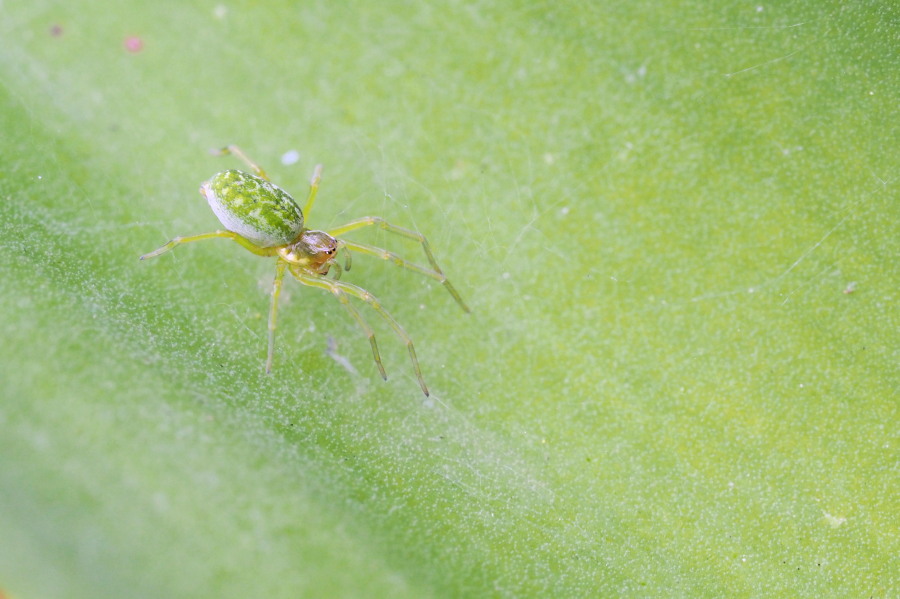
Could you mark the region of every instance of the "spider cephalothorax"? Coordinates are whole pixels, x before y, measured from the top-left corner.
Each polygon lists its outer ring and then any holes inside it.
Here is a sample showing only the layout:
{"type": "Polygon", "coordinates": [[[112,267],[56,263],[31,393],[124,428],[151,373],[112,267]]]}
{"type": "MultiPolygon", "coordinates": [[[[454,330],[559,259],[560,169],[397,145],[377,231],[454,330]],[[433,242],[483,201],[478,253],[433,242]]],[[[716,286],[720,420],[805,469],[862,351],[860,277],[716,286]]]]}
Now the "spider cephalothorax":
{"type": "Polygon", "coordinates": [[[304,229],[297,240],[279,249],[279,256],[287,262],[303,267],[318,274],[326,275],[332,265],[337,265],[334,261],[339,245],[338,240],[323,231],[304,229]]]}

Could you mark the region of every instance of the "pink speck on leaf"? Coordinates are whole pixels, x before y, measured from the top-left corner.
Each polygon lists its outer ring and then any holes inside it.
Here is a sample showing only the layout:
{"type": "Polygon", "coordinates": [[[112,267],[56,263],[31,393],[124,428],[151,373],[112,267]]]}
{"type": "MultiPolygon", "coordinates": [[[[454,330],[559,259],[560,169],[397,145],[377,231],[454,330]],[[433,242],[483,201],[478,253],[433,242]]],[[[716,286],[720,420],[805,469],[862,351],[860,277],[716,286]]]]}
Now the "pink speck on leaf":
{"type": "Polygon", "coordinates": [[[63,29],[61,25],[55,24],[49,30],[50,35],[54,37],[58,37],[62,35],[63,31],[63,29]]]}
{"type": "Polygon", "coordinates": [[[134,53],[140,52],[143,48],[143,41],[140,37],[134,36],[130,36],[125,39],[124,44],[127,51],[134,53]]]}

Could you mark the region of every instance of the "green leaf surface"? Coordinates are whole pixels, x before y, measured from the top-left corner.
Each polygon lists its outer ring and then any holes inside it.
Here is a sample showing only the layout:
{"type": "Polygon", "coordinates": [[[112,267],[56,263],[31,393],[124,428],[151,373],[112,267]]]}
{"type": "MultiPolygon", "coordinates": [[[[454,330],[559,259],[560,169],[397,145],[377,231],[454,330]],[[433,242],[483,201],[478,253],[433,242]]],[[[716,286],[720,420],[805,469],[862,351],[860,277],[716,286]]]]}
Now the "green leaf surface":
{"type": "MultiPolygon", "coordinates": [[[[13,597],[500,597],[687,596],[895,597],[900,591],[898,400],[900,393],[900,267],[898,10],[890,2],[486,2],[2,2],[0,6],[0,593],[13,597]],[[283,187],[302,199],[315,163],[325,164],[322,185],[309,225],[324,229],[370,214],[427,234],[441,265],[474,311],[466,316],[437,282],[360,255],[345,279],[371,290],[410,333],[433,396],[422,397],[402,342],[370,311],[390,380],[382,383],[359,328],[328,293],[286,282],[273,376],[264,375],[268,295],[275,266],[222,239],[191,244],[148,262],[136,259],[174,236],[211,231],[219,226],[196,187],[214,173],[241,164],[208,151],[236,142],[283,187]]],[[[358,231],[352,237],[424,262],[417,245],[380,231],[358,231]]]]}

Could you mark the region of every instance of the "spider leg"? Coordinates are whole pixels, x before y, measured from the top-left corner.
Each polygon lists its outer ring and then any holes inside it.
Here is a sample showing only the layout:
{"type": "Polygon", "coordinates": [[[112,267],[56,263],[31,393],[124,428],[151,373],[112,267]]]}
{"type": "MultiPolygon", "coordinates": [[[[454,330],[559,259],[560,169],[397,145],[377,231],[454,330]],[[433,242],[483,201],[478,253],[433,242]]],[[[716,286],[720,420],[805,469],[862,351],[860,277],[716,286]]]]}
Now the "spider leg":
{"type": "Polygon", "coordinates": [[[270,374],[272,369],[274,357],[274,347],[278,302],[282,287],[283,278],[287,262],[279,258],[276,264],[276,273],[274,278],[268,325],[268,349],[265,373],[270,374]]]}
{"type": "Polygon", "coordinates": [[[354,319],[363,330],[370,344],[375,362],[383,379],[387,381],[387,376],[380,356],[375,337],[374,331],[365,319],[347,297],[347,294],[342,292],[339,294],[335,294],[354,319]]]}
{"type": "Polygon", "coordinates": [[[465,312],[470,312],[469,308],[441,270],[434,257],[427,239],[418,232],[391,224],[379,217],[369,216],[352,221],[342,226],[326,231],[330,235],[336,237],[344,233],[369,226],[376,226],[380,228],[418,242],[422,247],[432,269],[428,269],[412,263],[391,252],[372,246],[341,240],[346,247],[351,250],[375,256],[385,260],[391,260],[397,265],[430,277],[442,283],[447,290],[465,312]]]}
{"type": "Polygon", "coordinates": [[[267,174],[259,165],[254,162],[236,145],[229,145],[217,151],[215,150],[212,151],[215,155],[220,156],[232,155],[236,156],[247,164],[254,172],[258,176],[268,181],[270,180],[267,174]]]}
{"type": "Polygon", "coordinates": [[[470,310],[461,297],[443,273],[411,262],[392,252],[375,246],[342,240],[342,242],[347,249],[361,253],[374,256],[384,260],[388,260],[392,262],[396,265],[440,281],[465,312],[470,312],[470,310]]]}
{"type": "Polygon", "coordinates": [[[216,238],[224,238],[233,240],[249,251],[260,256],[268,257],[275,254],[274,248],[262,248],[257,246],[247,239],[233,232],[225,230],[218,230],[214,232],[182,237],[176,237],[157,249],[149,253],[140,256],[140,260],[143,260],[155,257],[171,250],[177,246],[182,244],[216,238]]]}
{"type": "Polygon", "coordinates": [[[371,328],[359,312],[349,302],[348,295],[361,300],[366,303],[383,318],[407,347],[417,379],[424,394],[428,396],[429,392],[422,376],[412,340],[400,324],[383,308],[379,302],[371,293],[355,285],[348,283],[310,274],[291,264],[290,269],[294,277],[302,284],[326,290],[332,293],[346,308],[364,331],[370,342],[376,363],[383,378],[387,378],[378,352],[374,334],[371,328]]]}
{"type": "Polygon", "coordinates": [[[313,174],[310,181],[310,190],[305,204],[302,213],[307,220],[313,204],[315,200],[322,174],[323,166],[320,164],[315,166],[313,174]]]}

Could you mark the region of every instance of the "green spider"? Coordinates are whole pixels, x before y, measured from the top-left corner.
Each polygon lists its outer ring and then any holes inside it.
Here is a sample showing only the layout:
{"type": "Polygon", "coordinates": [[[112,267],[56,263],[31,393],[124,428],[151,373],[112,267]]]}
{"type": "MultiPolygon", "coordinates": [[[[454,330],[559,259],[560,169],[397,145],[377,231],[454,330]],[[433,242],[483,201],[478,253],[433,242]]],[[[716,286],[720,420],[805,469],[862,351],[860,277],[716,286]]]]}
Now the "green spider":
{"type": "Polygon", "coordinates": [[[322,171],[321,164],[315,167],[306,204],[302,211],[290,195],[270,181],[264,170],[246,156],[237,146],[232,145],[220,150],[219,155],[233,154],[246,162],[255,175],[232,169],[218,173],[201,185],[200,190],[225,229],[186,237],[176,237],[156,250],[141,256],[141,260],[156,257],[181,244],[215,238],[231,239],[259,257],[277,257],[268,324],[268,352],[265,370],[268,375],[272,371],[278,301],[286,269],[303,285],[323,289],[332,293],[362,329],[369,340],[374,358],[382,378],[387,379],[372,328],[350,300],[352,296],[366,303],[383,318],[407,347],[414,370],[422,391],[428,396],[429,392],[422,375],[412,340],[403,328],[371,293],[356,285],[338,280],[343,271],[350,269],[352,251],[391,261],[397,265],[440,281],[465,312],[471,311],[438,266],[426,238],[417,232],[391,224],[379,217],[364,217],[327,231],[313,230],[304,226],[317,193],[322,171]],[[415,241],[421,245],[431,267],[420,266],[382,248],[341,239],[338,235],[369,226],[375,226],[415,241]],[[343,269],[336,259],[341,249],[345,259],[343,269]]]}

